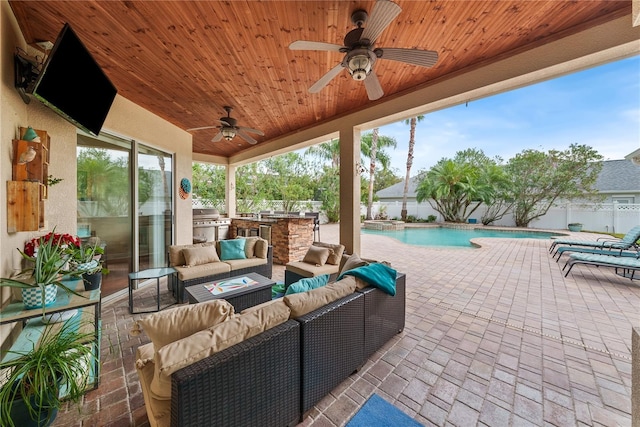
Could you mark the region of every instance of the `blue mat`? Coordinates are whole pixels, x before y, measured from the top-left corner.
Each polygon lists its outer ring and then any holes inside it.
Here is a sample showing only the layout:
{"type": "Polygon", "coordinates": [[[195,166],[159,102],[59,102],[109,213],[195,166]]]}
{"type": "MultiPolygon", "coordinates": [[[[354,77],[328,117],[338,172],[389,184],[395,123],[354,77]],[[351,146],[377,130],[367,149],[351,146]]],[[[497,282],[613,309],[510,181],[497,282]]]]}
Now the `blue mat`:
{"type": "Polygon", "coordinates": [[[348,427],[424,427],[419,423],[376,394],[373,394],[346,425],[348,427]]]}

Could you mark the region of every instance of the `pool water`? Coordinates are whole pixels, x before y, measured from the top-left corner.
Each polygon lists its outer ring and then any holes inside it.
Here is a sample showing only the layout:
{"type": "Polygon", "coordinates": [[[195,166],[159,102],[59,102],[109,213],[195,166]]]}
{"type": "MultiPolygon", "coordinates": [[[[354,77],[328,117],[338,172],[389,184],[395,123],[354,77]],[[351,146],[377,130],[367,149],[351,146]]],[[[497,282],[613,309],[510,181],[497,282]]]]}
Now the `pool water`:
{"type": "Polygon", "coordinates": [[[380,235],[394,238],[404,243],[414,245],[433,247],[474,247],[469,241],[474,238],[499,237],[502,238],[525,238],[548,239],[552,236],[560,234],[547,232],[497,230],[475,229],[458,229],[442,227],[416,228],[412,228],[408,227],[403,230],[393,231],[383,231],[366,229],[362,229],[362,234],[369,234],[380,235]]]}

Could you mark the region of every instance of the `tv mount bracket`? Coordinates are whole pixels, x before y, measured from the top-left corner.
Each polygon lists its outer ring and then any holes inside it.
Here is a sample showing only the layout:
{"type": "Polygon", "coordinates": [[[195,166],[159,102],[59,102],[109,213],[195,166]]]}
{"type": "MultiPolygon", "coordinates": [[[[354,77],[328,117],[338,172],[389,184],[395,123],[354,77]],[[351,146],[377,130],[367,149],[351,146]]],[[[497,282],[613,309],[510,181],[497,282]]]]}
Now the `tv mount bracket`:
{"type": "Polygon", "coordinates": [[[14,84],[21,97],[26,104],[30,103],[31,99],[27,94],[32,93],[37,78],[40,72],[37,59],[28,56],[24,53],[18,51],[14,56],[14,60],[15,80],[14,84]]]}

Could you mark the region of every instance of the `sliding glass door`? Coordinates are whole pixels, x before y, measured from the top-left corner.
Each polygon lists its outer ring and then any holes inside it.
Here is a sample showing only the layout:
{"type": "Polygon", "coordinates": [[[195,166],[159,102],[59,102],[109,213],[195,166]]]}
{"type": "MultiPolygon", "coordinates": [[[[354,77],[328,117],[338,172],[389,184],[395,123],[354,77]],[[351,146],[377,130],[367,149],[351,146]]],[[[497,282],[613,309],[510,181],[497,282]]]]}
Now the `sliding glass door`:
{"type": "Polygon", "coordinates": [[[173,163],[171,155],[148,147],[136,142],[102,134],[97,138],[79,133],[77,147],[78,235],[84,239],[97,238],[105,248],[105,264],[110,273],[103,276],[102,295],[106,296],[128,288],[128,273],[148,268],[166,266],[166,254],[172,238],[173,199],[172,190],[173,163]]]}
{"type": "Polygon", "coordinates": [[[172,240],[172,219],[173,215],[172,208],[172,157],[165,153],[148,147],[138,146],[137,168],[138,172],[137,176],[138,224],[138,254],[139,270],[167,266],[166,259],[168,248],[172,240]]]}

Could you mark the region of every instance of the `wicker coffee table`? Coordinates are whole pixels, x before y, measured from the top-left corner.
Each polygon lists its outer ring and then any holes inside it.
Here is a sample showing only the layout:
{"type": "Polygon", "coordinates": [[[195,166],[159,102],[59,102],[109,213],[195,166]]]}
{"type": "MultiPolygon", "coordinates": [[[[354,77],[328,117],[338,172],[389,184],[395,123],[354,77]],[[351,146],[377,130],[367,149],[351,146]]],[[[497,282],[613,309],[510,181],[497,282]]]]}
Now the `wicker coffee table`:
{"type": "Polygon", "coordinates": [[[207,283],[194,285],[185,288],[189,303],[197,303],[207,301],[214,299],[224,299],[233,305],[236,312],[240,312],[246,308],[254,306],[272,299],[271,287],[276,283],[272,280],[256,273],[247,273],[247,274],[236,276],[207,283]]]}

